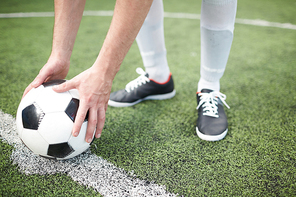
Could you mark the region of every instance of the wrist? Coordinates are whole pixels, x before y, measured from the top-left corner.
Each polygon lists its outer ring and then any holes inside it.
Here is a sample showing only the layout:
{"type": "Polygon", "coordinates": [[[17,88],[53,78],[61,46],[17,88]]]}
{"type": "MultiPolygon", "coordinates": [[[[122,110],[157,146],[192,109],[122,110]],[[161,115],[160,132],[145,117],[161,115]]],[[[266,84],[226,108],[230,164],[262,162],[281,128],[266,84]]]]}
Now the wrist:
{"type": "Polygon", "coordinates": [[[69,66],[70,64],[70,59],[71,55],[67,55],[61,52],[52,52],[48,60],[48,62],[55,62],[57,64],[69,66]]]}
{"type": "Polygon", "coordinates": [[[111,50],[111,47],[106,49],[107,48],[103,46],[97,58],[92,67],[102,75],[102,74],[108,79],[113,81],[114,78],[118,71],[119,71],[121,63],[123,58],[121,58],[118,56],[118,52],[116,51],[111,50]]]}
{"type": "Polygon", "coordinates": [[[113,80],[115,76],[119,70],[119,66],[115,66],[114,64],[109,64],[105,62],[104,63],[100,63],[100,61],[96,61],[91,67],[94,71],[96,73],[105,80],[108,81],[113,81],[113,80]]]}

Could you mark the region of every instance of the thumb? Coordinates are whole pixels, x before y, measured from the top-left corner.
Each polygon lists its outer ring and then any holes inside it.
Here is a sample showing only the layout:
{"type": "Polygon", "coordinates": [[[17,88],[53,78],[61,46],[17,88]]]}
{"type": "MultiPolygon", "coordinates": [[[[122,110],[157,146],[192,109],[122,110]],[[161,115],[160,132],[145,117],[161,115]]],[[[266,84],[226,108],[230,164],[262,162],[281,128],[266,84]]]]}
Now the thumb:
{"type": "Polygon", "coordinates": [[[75,89],[75,85],[73,81],[72,83],[72,80],[68,80],[70,81],[67,81],[59,85],[56,85],[51,88],[56,92],[61,93],[61,92],[65,92],[71,89],[75,89]]]}

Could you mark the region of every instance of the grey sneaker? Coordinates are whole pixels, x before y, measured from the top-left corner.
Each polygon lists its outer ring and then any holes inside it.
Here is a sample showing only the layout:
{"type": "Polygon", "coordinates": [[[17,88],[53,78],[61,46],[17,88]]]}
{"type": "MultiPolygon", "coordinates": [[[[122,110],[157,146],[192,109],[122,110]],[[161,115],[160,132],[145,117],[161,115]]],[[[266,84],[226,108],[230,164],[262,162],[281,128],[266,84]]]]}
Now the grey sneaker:
{"type": "Polygon", "coordinates": [[[223,106],[223,104],[229,108],[225,101],[226,95],[219,92],[207,89],[204,89],[197,93],[197,101],[198,117],[196,125],[196,130],[197,134],[201,139],[209,141],[217,141],[222,139],[226,136],[228,129],[228,124],[226,115],[223,106]]]}
{"type": "Polygon", "coordinates": [[[175,96],[176,91],[174,89],[174,83],[171,74],[166,82],[162,83],[155,82],[154,80],[150,79],[148,74],[142,68],[137,68],[137,72],[140,76],[134,80],[128,83],[124,89],[111,93],[108,103],[109,106],[118,107],[125,107],[132,106],[142,101],[147,100],[160,100],[169,99],[175,96]]]}

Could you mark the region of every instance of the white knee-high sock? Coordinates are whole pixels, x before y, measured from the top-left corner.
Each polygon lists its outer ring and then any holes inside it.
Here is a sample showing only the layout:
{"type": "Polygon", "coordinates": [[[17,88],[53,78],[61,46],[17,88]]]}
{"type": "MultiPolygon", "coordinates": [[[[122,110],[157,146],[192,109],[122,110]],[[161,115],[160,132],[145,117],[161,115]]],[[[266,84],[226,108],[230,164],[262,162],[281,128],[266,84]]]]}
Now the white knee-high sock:
{"type": "Polygon", "coordinates": [[[207,89],[211,89],[216,91],[220,91],[220,79],[223,75],[225,70],[231,47],[233,38],[233,33],[236,13],[237,7],[237,0],[203,0],[201,10],[201,20],[200,24],[201,34],[201,58],[200,73],[201,77],[198,83],[198,92],[205,88],[207,89]]]}
{"type": "Polygon", "coordinates": [[[144,66],[146,71],[149,75],[149,78],[161,83],[167,81],[170,74],[170,72],[167,61],[165,43],[163,25],[163,4],[162,0],[154,0],[151,7],[149,12],[139,32],[136,39],[142,58],[144,66]]]}

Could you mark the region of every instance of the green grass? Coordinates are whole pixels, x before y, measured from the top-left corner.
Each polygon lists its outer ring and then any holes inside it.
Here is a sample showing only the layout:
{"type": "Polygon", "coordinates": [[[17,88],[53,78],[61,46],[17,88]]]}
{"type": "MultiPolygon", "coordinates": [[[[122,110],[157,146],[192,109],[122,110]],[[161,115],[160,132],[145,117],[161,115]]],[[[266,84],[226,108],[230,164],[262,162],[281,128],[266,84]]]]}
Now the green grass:
{"type": "MultiPolygon", "coordinates": [[[[177,94],[173,99],[162,101],[148,101],[129,108],[108,108],[105,127],[101,138],[95,141],[91,151],[126,171],[133,171],[140,178],[166,186],[168,191],[188,196],[296,196],[296,75],[295,69],[296,61],[296,34],[295,30],[250,26],[237,24],[231,53],[225,74],[221,80],[221,91],[227,95],[227,102],[231,108],[226,110],[229,123],[229,132],[224,140],[212,143],[200,140],[195,134],[195,122],[197,117],[195,93],[199,76],[199,64],[200,58],[199,21],[184,19],[165,19],[165,33],[169,64],[174,77],[177,94]]],[[[51,49],[53,18],[17,18],[15,19],[0,19],[0,109],[14,116],[24,89],[34,78],[46,61],[51,49]]],[[[24,175],[17,170],[17,166],[11,164],[10,157],[12,147],[0,141],[0,196],[29,196],[33,195],[46,196],[90,196],[99,195],[90,188],[82,187],[65,175],[60,174],[43,176],[37,175],[24,175]]],[[[112,17],[84,17],[78,35],[71,61],[71,69],[67,78],[71,78],[91,66],[99,51],[112,17]]],[[[260,19],[276,22],[296,24],[295,13],[295,0],[279,1],[239,1],[237,18],[260,19]]],[[[127,82],[136,77],[135,69],[143,64],[136,44],[134,43],[113,83],[112,91],[123,88],[127,82]]],[[[19,1],[0,1],[0,13],[19,12],[53,11],[52,1],[33,1],[26,3],[19,1]]],[[[178,12],[199,13],[200,3],[192,0],[180,1],[165,1],[165,11],[178,12]]],[[[112,10],[115,1],[87,1],[86,10],[112,10]]]]}

